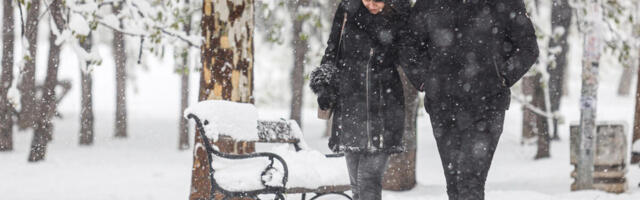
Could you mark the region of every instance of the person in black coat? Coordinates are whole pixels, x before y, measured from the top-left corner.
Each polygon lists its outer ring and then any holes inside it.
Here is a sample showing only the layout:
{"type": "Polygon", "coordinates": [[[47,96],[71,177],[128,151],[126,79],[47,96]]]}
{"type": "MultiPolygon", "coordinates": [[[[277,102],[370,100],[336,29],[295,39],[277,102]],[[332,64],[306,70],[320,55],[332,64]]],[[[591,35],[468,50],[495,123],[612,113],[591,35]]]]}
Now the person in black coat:
{"type": "Polygon", "coordinates": [[[354,199],[362,199],[371,200],[380,199],[382,176],[386,168],[389,154],[403,152],[404,149],[401,144],[404,127],[404,107],[403,88],[395,63],[397,56],[394,45],[397,40],[400,29],[407,20],[410,6],[408,0],[343,0],[336,11],[327,47],[320,66],[311,73],[310,87],[318,96],[318,104],[322,110],[332,109],[333,113],[332,134],[328,144],[334,152],[345,152],[350,175],[354,199]]]}
{"type": "Polygon", "coordinates": [[[503,128],[505,111],[510,107],[510,87],[523,77],[535,62],[539,54],[534,27],[526,12],[523,0],[423,0],[417,2],[412,11],[408,24],[402,32],[401,41],[398,45],[399,58],[397,62],[404,70],[414,86],[425,93],[425,108],[430,115],[431,121],[447,183],[447,192],[450,200],[484,199],[484,187],[488,171],[503,128]]]}

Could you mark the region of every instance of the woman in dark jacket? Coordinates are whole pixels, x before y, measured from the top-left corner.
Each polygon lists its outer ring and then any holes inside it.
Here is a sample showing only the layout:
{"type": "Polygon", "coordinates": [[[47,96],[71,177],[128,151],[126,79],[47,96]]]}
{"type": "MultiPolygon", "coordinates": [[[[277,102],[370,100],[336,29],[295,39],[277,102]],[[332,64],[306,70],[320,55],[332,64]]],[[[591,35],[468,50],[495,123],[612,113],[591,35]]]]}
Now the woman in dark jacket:
{"type": "Polygon", "coordinates": [[[394,46],[399,30],[405,23],[410,7],[408,0],[343,0],[337,9],[325,54],[319,67],[312,72],[310,86],[318,96],[318,104],[322,110],[332,109],[333,113],[332,135],[328,146],[335,152],[345,152],[349,171],[354,199],[380,200],[382,178],[390,154],[404,151],[401,143],[404,126],[404,106],[403,89],[400,77],[394,62],[397,57],[394,46]]]}

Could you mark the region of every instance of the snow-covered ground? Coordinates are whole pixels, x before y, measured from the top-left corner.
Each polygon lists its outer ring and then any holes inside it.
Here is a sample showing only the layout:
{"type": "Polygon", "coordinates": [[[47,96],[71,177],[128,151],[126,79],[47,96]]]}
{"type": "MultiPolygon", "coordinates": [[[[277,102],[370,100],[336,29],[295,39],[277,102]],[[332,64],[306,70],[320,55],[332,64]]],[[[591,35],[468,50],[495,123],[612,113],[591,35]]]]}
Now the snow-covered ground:
{"type": "MultiPolygon", "coordinates": [[[[21,132],[16,135],[16,148],[14,152],[0,154],[0,199],[14,200],[55,199],[82,200],[86,199],[105,200],[148,199],[186,199],[189,193],[192,158],[191,151],[177,151],[177,127],[175,116],[151,117],[139,115],[132,115],[129,139],[112,139],[112,120],[111,113],[100,112],[97,114],[96,143],[93,147],[78,147],[77,142],[77,115],[65,112],[65,118],[56,122],[55,140],[50,144],[46,161],[34,165],[26,161],[31,134],[27,132],[21,132]]],[[[575,200],[596,199],[621,199],[634,200],[640,198],[640,189],[636,186],[640,181],[640,167],[630,166],[628,176],[630,192],[620,195],[616,195],[593,191],[585,192],[569,192],[572,179],[568,176],[573,167],[569,164],[567,127],[563,125],[561,142],[554,142],[552,148],[552,158],[539,161],[531,159],[535,153],[535,146],[521,146],[519,138],[521,119],[517,104],[508,113],[505,131],[500,143],[489,177],[487,188],[487,199],[575,200]]],[[[418,185],[413,190],[405,192],[384,192],[383,199],[446,199],[443,174],[437,151],[426,116],[422,115],[419,120],[418,165],[418,185]]],[[[327,152],[326,139],[322,137],[323,122],[315,119],[313,110],[305,110],[304,127],[306,140],[315,148],[327,152]]],[[[606,106],[619,116],[632,114],[627,101],[619,106],[606,106]]],[[[286,116],[287,110],[261,109],[262,117],[286,116]]]]}

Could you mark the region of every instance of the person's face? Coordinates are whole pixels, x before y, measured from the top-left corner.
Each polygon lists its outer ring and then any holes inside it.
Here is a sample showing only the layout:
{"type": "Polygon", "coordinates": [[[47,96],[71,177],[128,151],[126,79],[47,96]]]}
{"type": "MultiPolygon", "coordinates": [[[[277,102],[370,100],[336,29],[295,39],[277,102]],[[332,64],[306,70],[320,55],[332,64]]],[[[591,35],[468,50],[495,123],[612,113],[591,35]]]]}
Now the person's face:
{"type": "Polygon", "coordinates": [[[364,5],[369,11],[370,13],[375,15],[380,13],[383,9],[385,5],[385,3],[381,1],[371,0],[362,0],[362,1],[364,5]]]}

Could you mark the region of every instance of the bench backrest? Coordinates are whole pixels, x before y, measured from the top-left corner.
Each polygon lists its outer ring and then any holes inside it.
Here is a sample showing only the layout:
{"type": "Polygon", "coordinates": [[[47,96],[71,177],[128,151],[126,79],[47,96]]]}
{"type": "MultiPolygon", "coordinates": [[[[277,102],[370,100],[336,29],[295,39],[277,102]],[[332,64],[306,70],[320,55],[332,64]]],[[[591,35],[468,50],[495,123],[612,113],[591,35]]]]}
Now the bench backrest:
{"type": "Polygon", "coordinates": [[[272,143],[297,143],[301,140],[295,132],[298,127],[297,122],[293,121],[281,119],[282,120],[272,120],[274,121],[266,120],[258,120],[258,132],[259,142],[272,143]]]}
{"type": "Polygon", "coordinates": [[[304,149],[308,149],[308,146],[304,140],[301,130],[296,121],[290,120],[280,119],[282,120],[266,121],[258,120],[258,137],[260,138],[258,142],[269,143],[288,143],[293,144],[297,152],[298,151],[304,149]]]}
{"type": "Polygon", "coordinates": [[[303,139],[301,131],[298,125],[295,121],[282,119],[278,120],[257,120],[257,109],[251,104],[212,100],[210,101],[203,101],[189,107],[184,113],[185,117],[191,115],[197,118],[196,122],[201,124],[206,135],[212,138],[216,141],[219,137],[230,139],[236,142],[250,142],[273,143],[289,143],[295,146],[296,150],[305,149],[307,146],[303,139]]]}

